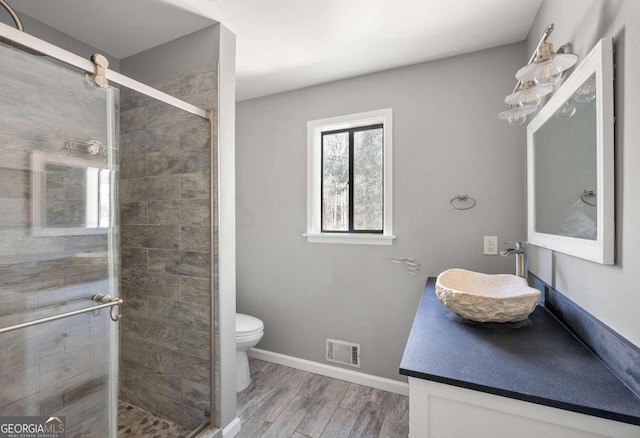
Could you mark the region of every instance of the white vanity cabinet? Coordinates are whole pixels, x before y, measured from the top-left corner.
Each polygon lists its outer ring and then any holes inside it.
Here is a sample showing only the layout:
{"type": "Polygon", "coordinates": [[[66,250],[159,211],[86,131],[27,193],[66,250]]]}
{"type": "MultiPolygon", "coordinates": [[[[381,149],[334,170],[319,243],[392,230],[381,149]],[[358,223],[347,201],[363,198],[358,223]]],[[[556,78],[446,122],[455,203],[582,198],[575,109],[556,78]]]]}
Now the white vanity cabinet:
{"type": "Polygon", "coordinates": [[[435,278],[429,278],[424,290],[398,371],[409,378],[410,398],[410,438],[640,438],[640,398],[545,308],[540,306],[523,322],[496,324],[471,322],[457,316],[438,301],[435,292],[435,278]]]}
{"type": "Polygon", "coordinates": [[[413,377],[409,377],[410,399],[410,427],[409,438],[603,438],[640,438],[640,427],[633,425],[565,410],[472,390],[413,377]]]}

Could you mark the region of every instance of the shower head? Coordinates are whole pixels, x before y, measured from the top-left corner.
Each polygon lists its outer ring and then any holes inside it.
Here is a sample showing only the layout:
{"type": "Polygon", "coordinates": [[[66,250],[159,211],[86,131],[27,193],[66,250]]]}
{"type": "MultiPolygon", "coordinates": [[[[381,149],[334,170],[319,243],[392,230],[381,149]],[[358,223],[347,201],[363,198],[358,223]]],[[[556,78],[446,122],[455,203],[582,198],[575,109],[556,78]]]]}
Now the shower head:
{"type": "MultiPolygon", "coordinates": [[[[20,19],[14,10],[7,4],[5,0],[0,0],[0,4],[7,12],[10,16],[14,22],[17,30],[24,32],[24,27],[20,19]]],[[[30,54],[42,56],[41,53],[30,48],[26,47],[8,39],[4,38],[0,36],[0,43],[19,49],[25,52],[30,54]]]]}

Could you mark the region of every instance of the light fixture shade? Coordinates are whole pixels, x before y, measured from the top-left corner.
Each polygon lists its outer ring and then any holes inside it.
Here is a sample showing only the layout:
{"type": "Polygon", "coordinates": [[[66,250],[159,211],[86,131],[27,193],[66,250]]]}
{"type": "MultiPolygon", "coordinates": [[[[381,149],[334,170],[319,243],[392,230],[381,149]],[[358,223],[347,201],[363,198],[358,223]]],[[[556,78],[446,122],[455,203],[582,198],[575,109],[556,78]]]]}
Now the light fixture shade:
{"type": "MultiPolygon", "coordinates": [[[[578,56],[573,54],[556,54],[551,58],[550,62],[558,66],[562,72],[572,67],[578,60],[578,56]]],[[[525,82],[529,81],[533,81],[536,71],[541,64],[537,63],[532,63],[521,68],[516,74],[516,78],[521,81],[525,82]]]]}
{"type": "Polygon", "coordinates": [[[504,101],[508,105],[519,105],[520,101],[524,94],[532,91],[539,94],[543,97],[549,94],[553,91],[553,87],[544,85],[542,86],[533,86],[533,87],[518,91],[507,96],[504,101]]]}
{"type": "Polygon", "coordinates": [[[525,106],[521,107],[514,107],[502,112],[498,115],[498,119],[502,120],[506,120],[511,125],[515,126],[523,124],[526,121],[527,115],[532,113],[536,111],[538,107],[532,106],[525,106]]]}

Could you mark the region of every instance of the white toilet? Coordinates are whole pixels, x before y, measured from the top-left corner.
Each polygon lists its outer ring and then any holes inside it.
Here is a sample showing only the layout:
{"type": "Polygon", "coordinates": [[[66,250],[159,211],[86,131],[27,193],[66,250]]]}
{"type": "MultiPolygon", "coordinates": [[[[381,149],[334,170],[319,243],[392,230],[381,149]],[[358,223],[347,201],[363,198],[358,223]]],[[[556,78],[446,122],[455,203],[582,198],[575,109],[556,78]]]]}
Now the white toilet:
{"type": "Polygon", "coordinates": [[[259,319],[246,314],[236,313],[236,390],[239,392],[245,389],[250,385],[251,381],[249,365],[248,361],[247,350],[255,346],[261,339],[263,335],[264,323],[259,319]]]}

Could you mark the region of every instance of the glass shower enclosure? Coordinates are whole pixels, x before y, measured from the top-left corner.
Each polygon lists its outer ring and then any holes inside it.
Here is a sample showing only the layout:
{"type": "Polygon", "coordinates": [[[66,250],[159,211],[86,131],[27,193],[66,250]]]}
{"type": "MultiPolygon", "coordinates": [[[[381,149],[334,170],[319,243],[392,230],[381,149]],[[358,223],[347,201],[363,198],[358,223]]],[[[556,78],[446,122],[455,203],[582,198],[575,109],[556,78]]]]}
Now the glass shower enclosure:
{"type": "Polygon", "coordinates": [[[65,423],[67,436],[115,436],[117,387],[118,311],[118,257],[116,172],[118,165],[118,119],[119,91],[111,87],[100,88],[86,80],[85,74],[56,64],[49,59],[0,44],[0,209],[0,389],[0,411],[3,416],[55,416],[65,423]]]}
{"type": "Polygon", "coordinates": [[[211,388],[214,372],[212,348],[213,268],[212,241],[214,150],[210,112],[188,103],[216,95],[216,63],[159,79],[155,89],[108,69],[105,76],[119,87],[98,86],[94,63],[0,23],[0,423],[11,417],[42,417],[44,421],[64,423],[67,437],[115,437],[132,429],[144,434],[148,424],[169,424],[182,435],[196,434],[216,419],[211,388]],[[157,91],[162,85],[172,93],[157,91]]]}

